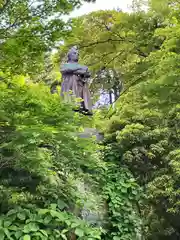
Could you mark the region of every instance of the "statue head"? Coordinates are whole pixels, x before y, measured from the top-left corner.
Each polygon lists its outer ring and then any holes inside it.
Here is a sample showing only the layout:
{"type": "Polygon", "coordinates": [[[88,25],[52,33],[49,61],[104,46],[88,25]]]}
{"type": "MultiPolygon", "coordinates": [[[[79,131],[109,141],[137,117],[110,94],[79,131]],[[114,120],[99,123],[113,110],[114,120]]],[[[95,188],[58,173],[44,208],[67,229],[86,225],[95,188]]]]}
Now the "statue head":
{"type": "Polygon", "coordinates": [[[76,46],[72,47],[69,51],[67,55],[68,61],[69,62],[78,62],[79,55],[78,50],[76,46]]]}

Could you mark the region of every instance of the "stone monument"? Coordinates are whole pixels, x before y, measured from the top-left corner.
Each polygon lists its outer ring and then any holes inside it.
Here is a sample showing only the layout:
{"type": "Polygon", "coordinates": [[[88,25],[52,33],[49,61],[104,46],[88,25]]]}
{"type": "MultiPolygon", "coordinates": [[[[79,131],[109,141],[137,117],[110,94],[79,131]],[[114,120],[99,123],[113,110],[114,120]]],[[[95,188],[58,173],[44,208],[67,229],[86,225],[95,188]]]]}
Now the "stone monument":
{"type": "Polygon", "coordinates": [[[87,66],[80,65],[78,62],[79,58],[79,55],[77,47],[72,47],[69,51],[67,57],[67,62],[64,64],[62,64],[60,70],[62,74],[63,81],[61,87],[61,96],[66,100],[71,101],[71,97],[73,96],[77,98],[81,99],[78,110],[80,112],[87,115],[92,115],[92,107],[89,89],[88,88],[88,83],[87,81],[90,76],[90,74],[87,66]]]}

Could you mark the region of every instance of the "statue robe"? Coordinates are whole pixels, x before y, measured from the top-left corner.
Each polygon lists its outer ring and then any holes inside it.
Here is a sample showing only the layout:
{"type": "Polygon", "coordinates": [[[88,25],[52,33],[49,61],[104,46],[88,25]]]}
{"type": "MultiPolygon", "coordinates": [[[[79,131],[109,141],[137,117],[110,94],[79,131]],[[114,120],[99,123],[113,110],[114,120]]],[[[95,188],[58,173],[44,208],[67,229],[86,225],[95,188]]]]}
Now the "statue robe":
{"type": "Polygon", "coordinates": [[[91,112],[92,108],[91,100],[90,97],[90,93],[88,88],[88,84],[86,80],[90,75],[86,66],[79,65],[78,63],[67,63],[61,66],[61,70],[63,81],[61,87],[61,96],[65,98],[70,100],[70,96],[74,95],[76,98],[80,98],[84,101],[81,102],[81,108],[87,111],[91,112]]]}

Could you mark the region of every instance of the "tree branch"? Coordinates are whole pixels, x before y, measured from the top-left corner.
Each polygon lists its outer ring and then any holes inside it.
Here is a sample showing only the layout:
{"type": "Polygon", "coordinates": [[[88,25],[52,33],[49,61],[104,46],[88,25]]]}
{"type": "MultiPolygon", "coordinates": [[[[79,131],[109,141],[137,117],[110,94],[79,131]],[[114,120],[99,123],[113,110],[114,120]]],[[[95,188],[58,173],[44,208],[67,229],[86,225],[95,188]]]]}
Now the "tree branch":
{"type": "MultiPolygon", "coordinates": [[[[92,42],[86,45],[81,45],[80,44],[79,49],[91,47],[99,44],[111,43],[111,41],[113,45],[114,42],[121,42],[126,41],[130,43],[134,43],[134,41],[123,38],[116,39],[108,38],[108,39],[96,41],[97,42],[92,42]]],[[[149,55],[143,52],[139,49],[136,49],[138,55],[142,57],[146,57],[149,55]]],[[[74,44],[77,45],[79,44],[74,44]]]]}
{"type": "MultiPolygon", "coordinates": [[[[85,48],[91,47],[99,44],[102,44],[110,42],[118,42],[125,41],[125,39],[117,39],[107,38],[109,39],[101,40],[89,43],[88,45],[80,45],[79,47],[80,49],[85,48]]],[[[77,45],[79,44],[74,44],[77,45]]]]}

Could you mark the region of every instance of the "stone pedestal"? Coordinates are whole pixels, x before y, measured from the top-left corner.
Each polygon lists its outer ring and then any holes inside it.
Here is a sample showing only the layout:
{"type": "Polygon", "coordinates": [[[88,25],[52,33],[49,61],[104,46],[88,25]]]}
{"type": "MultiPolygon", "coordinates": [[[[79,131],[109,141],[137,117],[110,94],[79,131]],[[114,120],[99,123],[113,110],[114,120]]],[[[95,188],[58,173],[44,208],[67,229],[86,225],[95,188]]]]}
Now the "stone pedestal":
{"type": "Polygon", "coordinates": [[[84,138],[90,138],[94,136],[96,137],[97,142],[98,142],[102,141],[104,137],[102,133],[100,133],[97,129],[91,128],[85,128],[84,131],[85,132],[79,133],[79,137],[84,138]]]}

